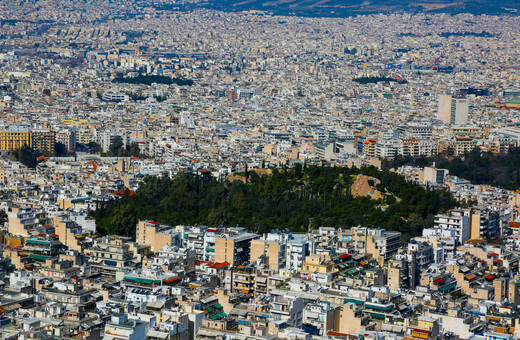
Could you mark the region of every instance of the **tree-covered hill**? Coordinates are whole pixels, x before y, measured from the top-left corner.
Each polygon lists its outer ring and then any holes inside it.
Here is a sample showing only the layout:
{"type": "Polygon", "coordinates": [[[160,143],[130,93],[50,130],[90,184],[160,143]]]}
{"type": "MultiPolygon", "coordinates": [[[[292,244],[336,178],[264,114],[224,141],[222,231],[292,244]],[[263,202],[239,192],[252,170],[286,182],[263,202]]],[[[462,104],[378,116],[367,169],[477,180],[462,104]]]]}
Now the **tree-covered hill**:
{"type": "Polygon", "coordinates": [[[192,174],[181,173],[171,180],[166,177],[146,177],[135,194],[110,201],[90,214],[96,221],[99,233],[135,236],[135,225],[139,219],[149,219],[171,225],[184,224],[188,225],[199,224],[211,226],[233,226],[237,224],[255,232],[262,233],[275,228],[296,231],[307,231],[310,222],[314,226],[352,227],[357,225],[380,227],[400,231],[408,237],[417,236],[426,224],[432,223],[434,214],[455,207],[456,201],[449,192],[438,190],[428,190],[418,185],[406,181],[400,175],[371,167],[362,169],[338,167],[299,166],[284,170],[275,169],[272,175],[258,176],[254,171],[246,172],[247,184],[239,180],[222,182],[203,180],[192,174]],[[363,174],[377,178],[380,182],[374,186],[385,195],[383,199],[373,200],[366,197],[352,197],[350,188],[357,174],[363,174]]]}
{"type": "Polygon", "coordinates": [[[141,75],[143,74],[133,77],[119,78],[115,78],[111,81],[114,83],[139,84],[150,85],[154,83],[163,84],[176,84],[181,86],[185,86],[185,85],[189,86],[193,85],[193,80],[180,78],[173,78],[165,76],[157,75],[141,75]]]}
{"type": "Polygon", "coordinates": [[[477,147],[465,155],[456,157],[444,154],[437,155],[432,157],[411,158],[399,157],[395,159],[384,161],[382,165],[384,169],[396,168],[403,165],[426,166],[431,166],[435,161],[436,167],[448,169],[450,174],[470,181],[474,184],[485,184],[502,187],[511,190],[516,190],[520,189],[520,148],[511,148],[507,153],[499,154],[488,152],[482,152],[477,147]]]}

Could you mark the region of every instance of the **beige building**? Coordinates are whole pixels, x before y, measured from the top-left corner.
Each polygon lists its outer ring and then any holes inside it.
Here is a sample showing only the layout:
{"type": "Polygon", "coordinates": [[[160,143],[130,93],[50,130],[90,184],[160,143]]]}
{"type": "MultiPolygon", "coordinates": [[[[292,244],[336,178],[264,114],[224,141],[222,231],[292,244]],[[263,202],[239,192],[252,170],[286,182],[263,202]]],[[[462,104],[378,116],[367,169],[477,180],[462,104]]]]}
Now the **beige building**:
{"type": "Polygon", "coordinates": [[[58,236],[60,241],[61,242],[70,249],[82,251],[82,248],[80,242],[84,237],[81,234],[82,228],[73,221],[69,219],[67,215],[58,215],[54,217],[54,222],[55,232],[58,236]]]}
{"type": "Polygon", "coordinates": [[[278,242],[268,241],[260,239],[256,239],[251,241],[251,248],[250,263],[256,262],[259,257],[264,256],[269,268],[275,270],[279,270],[285,259],[285,255],[282,251],[283,246],[278,242]]]}
{"type": "Polygon", "coordinates": [[[41,210],[36,209],[27,207],[11,207],[7,213],[8,217],[8,231],[13,235],[19,235],[28,236],[30,231],[35,229],[39,225],[44,223],[45,217],[45,213],[41,210]]]}
{"type": "Polygon", "coordinates": [[[348,303],[343,305],[336,314],[336,319],[334,325],[334,331],[343,334],[358,334],[361,330],[366,330],[365,326],[369,324],[368,318],[362,314],[362,308],[353,303],[348,303]]]}
{"type": "Polygon", "coordinates": [[[226,262],[233,266],[240,265],[249,262],[251,251],[251,241],[259,237],[259,235],[247,233],[243,228],[234,228],[219,236],[221,237],[215,237],[215,262],[221,263],[222,262],[226,262]]]}
{"type": "Polygon", "coordinates": [[[146,244],[150,246],[152,252],[157,252],[165,246],[172,246],[179,235],[171,226],[163,225],[153,221],[147,220],[149,221],[139,221],[137,227],[136,236],[138,244],[146,244]]]}
{"type": "Polygon", "coordinates": [[[455,96],[448,94],[445,95],[439,95],[438,115],[438,119],[447,124],[463,124],[467,123],[469,114],[469,100],[460,96],[455,96]]]}

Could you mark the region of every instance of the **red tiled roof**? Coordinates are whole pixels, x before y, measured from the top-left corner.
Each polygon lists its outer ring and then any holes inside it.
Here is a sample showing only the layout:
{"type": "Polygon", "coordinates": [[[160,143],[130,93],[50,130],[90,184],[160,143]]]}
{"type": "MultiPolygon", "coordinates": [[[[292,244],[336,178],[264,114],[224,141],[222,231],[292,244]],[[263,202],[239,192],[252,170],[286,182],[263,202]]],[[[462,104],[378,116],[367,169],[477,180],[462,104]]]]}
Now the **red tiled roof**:
{"type": "Polygon", "coordinates": [[[214,269],[218,269],[229,266],[230,264],[226,262],[214,262],[216,263],[212,263],[207,267],[214,269]]]}
{"type": "Polygon", "coordinates": [[[419,329],[414,329],[413,332],[416,332],[426,334],[430,334],[430,331],[419,329]]]}
{"type": "Polygon", "coordinates": [[[172,277],[174,278],[170,278],[163,281],[166,283],[167,283],[179,280],[181,279],[178,277],[172,277]]]}
{"type": "Polygon", "coordinates": [[[434,280],[435,283],[440,283],[445,281],[445,279],[441,278],[434,280]]]}
{"type": "Polygon", "coordinates": [[[135,195],[135,191],[130,190],[126,189],[124,189],[119,191],[113,194],[116,196],[122,196],[124,195],[126,191],[128,191],[128,195],[131,196],[135,195]]]}
{"type": "Polygon", "coordinates": [[[327,335],[338,337],[346,337],[353,338],[356,336],[345,333],[342,333],[334,331],[333,332],[332,330],[327,332],[327,335]]]}
{"type": "Polygon", "coordinates": [[[499,255],[500,254],[494,252],[489,254],[490,257],[494,257],[499,255]]]}
{"type": "Polygon", "coordinates": [[[486,276],[485,275],[485,279],[489,280],[493,280],[495,277],[495,276],[491,274],[486,276]]]}
{"type": "Polygon", "coordinates": [[[349,254],[344,254],[339,257],[343,259],[346,258],[351,257],[351,255],[349,254]]]}
{"type": "Polygon", "coordinates": [[[518,229],[519,227],[520,229],[520,222],[509,222],[509,227],[518,229]]]}

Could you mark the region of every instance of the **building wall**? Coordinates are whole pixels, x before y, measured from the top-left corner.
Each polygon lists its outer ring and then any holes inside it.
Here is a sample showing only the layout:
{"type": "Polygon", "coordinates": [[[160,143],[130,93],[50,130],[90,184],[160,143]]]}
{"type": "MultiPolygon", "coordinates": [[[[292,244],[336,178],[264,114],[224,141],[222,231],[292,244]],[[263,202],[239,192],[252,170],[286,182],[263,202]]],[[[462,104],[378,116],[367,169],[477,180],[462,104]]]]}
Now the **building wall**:
{"type": "Polygon", "coordinates": [[[0,150],[4,150],[13,151],[21,148],[25,145],[32,147],[32,133],[29,131],[0,131],[0,150]]]}
{"type": "Polygon", "coordinates": [[[259,240],[253,240],[251,243],[250,262],[255,262],[259,257],[265,253],[265,243],[267,243],[263,240],[257,239],[259,240]]]}
{"type": "Polygon", "coordinates": [[[172,246],[172,238],[170,234],[158,233],[156,228],[154,225],[150,225],[148,221],[139,221],[137,228],[137,242],[141,244],[146,244],[150,245],[151,251],[156,252],[160,250],[165,246],[172,246]]]}
{"type": "Polygon", "coordinates": [[[81,247],[78,242],[74,234],[72,233],[70,228],[67,228],[67,224],[72,221],[64,221],[61,216],[56,216],[54,223],[55,231],[58,236],[60,241],[70,249],[82,251],[81,247]]]}
{"type": "Polygon", "coordinates": [[[438,112],[438,116],[436,117],[444,123],[450,123],[451,111],[451,105],[452,99],[451,95],[439,95],[438,112]]]}
{"type": "Polygon", "coordinates": [[[356,305],[352,304],[345,304],[336,315],[337,317],[335,324],[335,331],[342,333],[351,334],[358,334],[362,329],[362,320],[356,317],[356,305]]]}
{"type": "Polygon", "coordinates": [[[222,262],[228,262],[232,267],[235,261],[234,256],[234,245],[235,243],[233,239],[215,237],[215,262],[221,263],[222,262]]]}
{"type": "Polygon", "coordinates": [[[260,256],[265,254],[267,257],[267,262],[270,269],[278,270],[280,263],[280,257],[284,254],[280,254],[280,244],[277,242],[269,242],[262,240],[257,239],[251,241],[251,249],[250,262],[256,261],[260,256]]]}
{"type": "Polygon", "coordinates": [[[391,290],[397,290],[400,288],[401,284],[401,280],[400,278],[401,272],[399,268],[389,268],[388,271],[388,280],[387,285],[390,289],[391,290]]]}
{"type": "Polygon", "coordinates": [[[474,240],[472,239],[477,239],[481,238],[480,230],[480,226],[481,220],[480,211],[472,211],[470,217],[470,234],[469,239],[474,240]]]}
{"type": "Polygon", "coordinates": [[[37,132],[33,132],[32,137],[33,143],[33,147],[38,150],[42,152],[53,152],[55,147],[55,132],[51,131],[39,131],[37,132]]]}

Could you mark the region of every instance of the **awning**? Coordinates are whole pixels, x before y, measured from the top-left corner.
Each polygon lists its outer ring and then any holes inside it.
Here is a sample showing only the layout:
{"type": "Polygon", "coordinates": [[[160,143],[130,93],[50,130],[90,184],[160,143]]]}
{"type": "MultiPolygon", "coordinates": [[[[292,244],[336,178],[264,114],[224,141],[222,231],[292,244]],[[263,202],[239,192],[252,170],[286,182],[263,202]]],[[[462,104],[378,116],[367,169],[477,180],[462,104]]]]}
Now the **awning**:
{"type": "Polygon", "coordinates": [[[37,260],[41,260],[44,261],[52,258],[53,257],[40,255],[32,254],[28,257],[31,259],[37,260]]]}
{"type": "Polygon", "coordinates": [[[370,316],[377,319],[385,319],[385,315],[376,313],[371,313],[370,316]]]}
{"type": "Polygon", "coordinates": [[[243,317],[247,315],[248,311],[243,309],[233,308],[230,313],[232,315],[243,316],[243,317]]]}
{"type": "Polygon", "coordinates": [[[350,298],[346,298],[345,300],[344,298],[344,303],[353,303],[357,305],[363,305],[364,303],[364,301],[350,298]]]}
{"type": "Polygon", "coordinates": [[[148,330],[147,334],[146,332],[146,337],[162,339],[166,339],[169,337],[169,333],[165,332],[156,331],[152,330],[148,330]]]}
{"type": "Polygon", "coordinates": [[[448,290],[453,289],[455,286],[456,285],[452,283],[452,284],[447,285],[439,288],[438,290],[442,292],[444,292],[448,290]]]}
{"type": "Polygon", "coordinates": [[[172,278],[171,278],[163,280],[164,283],[168,283],[173,282],[181,279],[178,277],[174,277],[172,278]]]}

